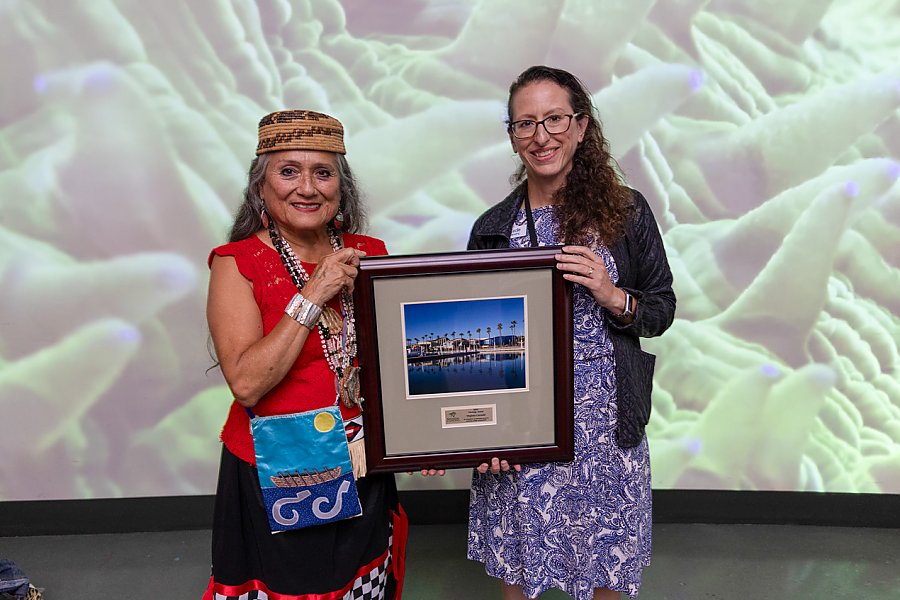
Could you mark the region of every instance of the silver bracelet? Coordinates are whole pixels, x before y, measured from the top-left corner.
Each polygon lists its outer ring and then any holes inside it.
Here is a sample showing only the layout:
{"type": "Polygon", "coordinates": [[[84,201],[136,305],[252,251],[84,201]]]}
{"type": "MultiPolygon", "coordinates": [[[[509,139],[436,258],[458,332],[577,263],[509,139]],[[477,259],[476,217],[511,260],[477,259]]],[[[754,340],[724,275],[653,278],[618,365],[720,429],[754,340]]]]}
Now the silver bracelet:
{"type": "Polygon", "coordinates": [[[300,293],[296,293],[285,308],[285,313],[299,323],[311,330],[315,327],[320,317],[322,312],[321,308],[304,297],[300,293]]]}

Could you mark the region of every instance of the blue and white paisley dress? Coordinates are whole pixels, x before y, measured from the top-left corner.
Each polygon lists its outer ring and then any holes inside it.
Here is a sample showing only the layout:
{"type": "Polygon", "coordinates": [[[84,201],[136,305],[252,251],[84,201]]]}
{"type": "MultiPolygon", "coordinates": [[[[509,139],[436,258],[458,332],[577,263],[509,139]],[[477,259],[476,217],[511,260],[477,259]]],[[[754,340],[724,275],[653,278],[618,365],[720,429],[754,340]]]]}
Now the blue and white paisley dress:
{"type": "MultiPolygon", "coordinates": [[[[577,600],[591,600],[594,588],[609,588],[637,596],[644,567],[650,564],[651,534],[651,494],[649,452],[646,438],[635,448],[620,448],[614,439],[617,419],[615,366],[612,343],[607,334],[603,311],[586,289],[576,284],[574,296],[575,412],[575,457],[572,463],[526,464],[519,473],[483,474],[474,471],[470,499],[468,558],[483,562],[487,573],[510,584],[521,585],[526,596],[533,599],[550,588],[559,588],[577,600]]],[[[537,208],[533,210],[539,245],[554,245],[559,240],[555,206],[537,208]]],[[[511,247],[529,246],[524,213],[521,209],[513,229],[511,247]]],[[[605,246],[592,244],[595,251],[603,260],[614,284],[619,275],[613,257],[605,246]]]]}

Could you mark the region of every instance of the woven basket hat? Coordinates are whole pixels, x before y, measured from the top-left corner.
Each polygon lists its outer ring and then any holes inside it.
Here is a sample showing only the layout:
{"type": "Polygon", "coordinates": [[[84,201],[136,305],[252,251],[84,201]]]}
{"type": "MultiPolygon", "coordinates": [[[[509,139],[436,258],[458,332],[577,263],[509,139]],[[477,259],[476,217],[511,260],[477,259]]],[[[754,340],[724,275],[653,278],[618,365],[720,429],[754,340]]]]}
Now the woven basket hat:
{"type": "Polygon", "coordinates": [[[343,138],[343,126],[338,120],[326,114],[307,110],[287,110],[270,113],[259,121],[259,140],[256,155],[285,150],[314,150],[346,154],[343,138]]]}

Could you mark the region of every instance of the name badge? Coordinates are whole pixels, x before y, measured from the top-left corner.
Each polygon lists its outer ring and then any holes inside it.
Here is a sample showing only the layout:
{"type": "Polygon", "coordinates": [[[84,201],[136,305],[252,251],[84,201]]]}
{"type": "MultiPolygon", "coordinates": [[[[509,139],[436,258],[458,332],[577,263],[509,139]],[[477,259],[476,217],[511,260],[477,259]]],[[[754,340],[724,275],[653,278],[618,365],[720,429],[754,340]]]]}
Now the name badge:
{"type": "Polygon", "coordinates": [[[512,237],[515,238],[523,237],[527,235],[527,227],[525,223],[520,223],[522,224],[516,223],[513,228],[511,234],[512,237]]]}

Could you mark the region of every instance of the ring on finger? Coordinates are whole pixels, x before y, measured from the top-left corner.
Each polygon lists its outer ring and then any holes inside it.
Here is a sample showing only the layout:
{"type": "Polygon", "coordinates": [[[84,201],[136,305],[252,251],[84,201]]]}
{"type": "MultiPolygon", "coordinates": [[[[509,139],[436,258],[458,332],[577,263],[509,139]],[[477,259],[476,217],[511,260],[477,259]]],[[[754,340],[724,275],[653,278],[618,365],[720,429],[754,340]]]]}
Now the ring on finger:
{"type": "Polygon", "coordinates": [[[591,278],[594,271],[594,267],[592,266],[591,266],[587,275],[588,278],[591,278]]]}

